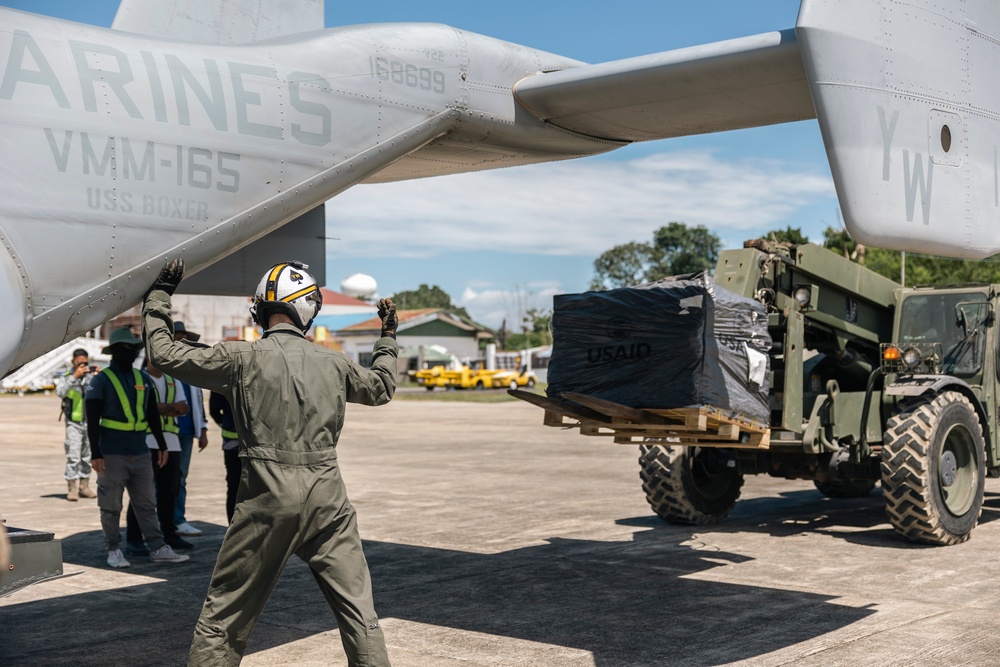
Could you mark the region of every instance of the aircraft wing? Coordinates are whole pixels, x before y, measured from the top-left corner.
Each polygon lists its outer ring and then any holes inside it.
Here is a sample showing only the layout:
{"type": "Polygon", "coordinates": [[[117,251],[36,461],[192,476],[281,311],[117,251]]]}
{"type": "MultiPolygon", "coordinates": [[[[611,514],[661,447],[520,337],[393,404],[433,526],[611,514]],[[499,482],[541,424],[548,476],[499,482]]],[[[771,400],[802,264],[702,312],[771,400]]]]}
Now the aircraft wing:
{"type": "Polygon", "coordinates": [[[122,0],[111,27],[116,30],[193,42],[221,44],[245,44],[324,28],[324,6],[321,0],[122,0]]]}
{"type": "Polygon", "coordinates": [[[586,135],[621,141],[642,141],[811,119],[816,117],[795,33],[791,29],[644,56],[539,74],[521,80],[515,87],[516,100],[535,116],[557,126],[586,135]]]}

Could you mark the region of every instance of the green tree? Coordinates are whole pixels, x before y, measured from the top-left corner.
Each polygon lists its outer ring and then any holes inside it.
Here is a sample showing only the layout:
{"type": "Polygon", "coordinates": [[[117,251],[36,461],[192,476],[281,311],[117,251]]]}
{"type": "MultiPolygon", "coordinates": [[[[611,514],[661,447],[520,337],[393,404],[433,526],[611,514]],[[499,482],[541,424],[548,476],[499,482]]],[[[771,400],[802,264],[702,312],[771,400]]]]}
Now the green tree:
{"type": "Polygon", "coordinates": [[[639,284],[646,282],[651,268],[659,263],[659,258],[653,246],[648,243],[631,242],[614,247],[600,255],[594,262],[595,275],[589,287],[593,290],[603,290],[639,284]]]}
{"type": "Polygon", "coordinates": [[[721,239],[702,225],[691,228],[680,222],[670,222],[667,226],[661,227],[654,233],[653,246],[659,254],[659,263],[653,267],[653,272],[646,277],[650,280],[656,280],[664,277],[692,273],[703,270],[714,270],[721,247],[721,239]]]}
{"type": "Polygon", "coordinates": [[[519,350],[538,347],[552,344],[551,324],[552,318],[552,311],[548,309],[530,308],[525,313],[522,323],[523,333],[507,333],[505,340],[506,347],[501,349],[519,350]]]}
{"type": "Polygon", "coordinates": [[[767,239],[779,242],[798,245],[810,242],[808,237],[803,234],[800,228],[792,228],[789,226],[782,230],[780,229],[771,230],[765,233],[761,238],[767,239]]]}
{"type": "Polygon", "coordinates": [[[590,286],[591,290],[603,290],[629,286],[657,280],[666,277],[714,269],[721,246],[721,239],[703,226],[689,227],[679,222],[671,222],[654,232],[652,241],[648,243],[632,242],[616,246],[601,254],[594,262],[595,274],[590,286]]]}
{"type": "Polygon", "coordinates": [[[857,243],[850,235],[845,228],[836,229],[832,227],[827,227],[823,233],[824,239],[823,246],[841,255],[846,258],[865,265],[865,254],[866,250],[864,246],[857,243]]]}
{"type": "MultiPolygon", "coordinates": [[[[974,261],[930,256],[912,253],[906,253],[906,285],[941,285],[974,282],[992,283],[1000,281],[1000,263],[990,260],[974,261]]],[[[896,251],[864,246],[856,242],[845,229],[838,230],[828,227],[824,232],[824,246],[894,281],[901,282],[902,254],[896,251]]]]}
{"type": "Polygon", "coordinates": [[[429,286],[423,283],[415,290],[407,290],[399,292],[390,297],[400,310],[411,310],[431,308],[443,308],[469,319],[469,316],[464,308],[453,304],[449,295],[437,285],[429,286]]]}

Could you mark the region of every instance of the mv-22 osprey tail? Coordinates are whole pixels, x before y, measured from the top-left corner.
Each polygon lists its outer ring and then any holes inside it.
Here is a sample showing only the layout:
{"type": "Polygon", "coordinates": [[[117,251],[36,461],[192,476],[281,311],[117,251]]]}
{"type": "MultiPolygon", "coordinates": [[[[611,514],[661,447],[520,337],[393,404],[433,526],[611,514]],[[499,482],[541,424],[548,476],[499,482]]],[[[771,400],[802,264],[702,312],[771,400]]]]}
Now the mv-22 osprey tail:
{"type": "Polygon", "coordinates": [[[594,155],[634,142],[818,117],[848,229],[864,244],[978,259],[1000,251],[1000,173],[998,169],[1000,49],[1000,5],[993,0],[804,0],[794,29],[597,65],[592,65],[436,24],[384,24],[290,33],[322,24],[321,1],[124,0],[111,30],[0,9],[0,279],[0,376],[134,305],[166,261],[179,256],[204,277],[220,259],[230,267],[201,286],[217,293],[242,293],[270,258],[250,263],[246,254],[255,244],[322,260],[322,220],[315,208],[350,186],[594,155]]]}

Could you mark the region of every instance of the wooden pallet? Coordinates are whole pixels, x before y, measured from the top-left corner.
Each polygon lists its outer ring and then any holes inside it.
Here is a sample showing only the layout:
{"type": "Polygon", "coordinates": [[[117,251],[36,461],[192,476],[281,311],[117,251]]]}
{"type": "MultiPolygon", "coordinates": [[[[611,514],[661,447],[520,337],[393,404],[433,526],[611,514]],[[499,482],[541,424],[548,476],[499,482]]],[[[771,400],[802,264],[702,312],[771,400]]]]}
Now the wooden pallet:
{"type": "Polygon", "coordinates": [[[584,394],[565,392],[557,399],[523,390],[508,390],[509,395],[545,409],[543,423],[547,426],[566,428],[579,428],[581,434],[591,436],[612,436],[617,444],[641,444],[653,439],[665,444],[671,444],[750,449],[768,449],[770,445],[770,427],[721,409],[709,406],[666,409],[638,409],[584,394]]]}

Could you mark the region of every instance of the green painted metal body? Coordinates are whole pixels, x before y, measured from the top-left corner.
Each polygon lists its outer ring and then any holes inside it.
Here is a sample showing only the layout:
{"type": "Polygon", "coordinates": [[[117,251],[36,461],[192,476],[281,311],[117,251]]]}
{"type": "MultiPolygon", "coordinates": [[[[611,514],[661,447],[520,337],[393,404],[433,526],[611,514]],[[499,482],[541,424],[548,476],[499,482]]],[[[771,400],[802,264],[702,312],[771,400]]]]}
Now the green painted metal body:
{"type": "MultiPolygon", "coordinates": [[[[838,474],[847,450],[856,463],[862,458],[861,443],[880,441],[883,416],[880,393],[871,394],[866,434],[860,431],[871,371],[879,366],[879,343],[891,339],[898,284],[822,247],[806,244],[796,246],[757,240],[740,249],[721,252],[714,280],[729,290],[764,303],[769,309],[769,328],[774,344],[771,353],[771,448],[768,452],[739,453],[742,470],[796,478],[827,479],[838,474]]],[[[857,472],[864,477],[875,473],[870,464],[857,472]]]]}
{"type": "Polygon", "coordinates": [[[906,288],[824,248],[812,244],[792,245],[755,240],[742,249],[721,252],[715,274],[716,283],[738,294],[760,301],[769,307],[769,328],[774,344],[771,354],[771,448],[765,452],[738,452],[742,472],[811,479],[878,478],[878,449],[882,440],[882,428],[899,399],[928,391],[957,390],[969,396],[979,411],[987,434],[988,466],[1000,473],[1000,455],[994,434],[1000,432],[1000,417],[996,409],[1000,376],[1000,342],[996,334],[995,316],[1000,286],[983,285],[940,288],[906,288]],[[990,317],[980,317],[981,336],[975,337],[979,364],[963,361],[962,372],[951,373],[943,364],[922,384],[905,375],[881,373],[881,343],[926,337],[924,315],[906,317],[916,302],[906,303],[913,296],[921,300],[922,312],[931,312],[941,328],[956,322],[956,301],[971,313],[990,312],[990,317]]]}
{"type": "MultiPolygon", "coordinates": [[[[987,466],[991,476],[1000,476],[1000,447],[997,435],[1000,431],[1000,415],[997,408],[999,398],[997,385],[1000,380],[1000,340],[996,318],[1000,305],[1000,284],[972,284],[943,287],[902,289],[897,290],[898,307],[895,316],[892,344],[902,350],[924,341],[940,346],[942,359],[919,369],[928,375],[915,375],[932,382],[924,391],[954,390],[966,395],[978,412],[986,436],[987,466]],[[967,334],[973,343],[963,355],[959,346],[967,334]],[[968,322],[963,324],[961,314],[962,309],[970,316],[968,322]],[[918,304],[922,307],[918,310],[911,304],[918,304]]],[[[888,400],[911,395],[920,388],[905,392],[910,376],[892,373],[887,375],[888,400]]]]}

